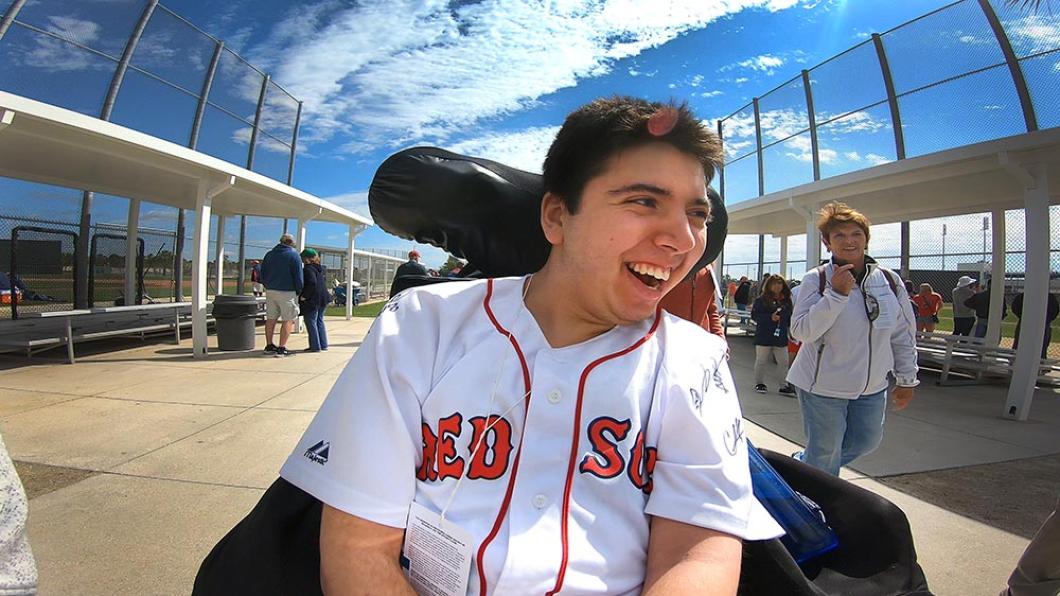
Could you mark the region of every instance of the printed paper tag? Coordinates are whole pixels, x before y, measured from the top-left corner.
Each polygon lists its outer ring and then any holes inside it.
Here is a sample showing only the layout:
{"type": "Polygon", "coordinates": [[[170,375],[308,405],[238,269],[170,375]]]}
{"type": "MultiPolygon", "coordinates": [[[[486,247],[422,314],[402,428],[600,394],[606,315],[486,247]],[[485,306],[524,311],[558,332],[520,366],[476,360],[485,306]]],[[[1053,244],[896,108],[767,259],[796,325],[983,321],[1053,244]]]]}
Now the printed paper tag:
{"type": "Polygon", "coordinates": [[[472,554],[472,540],[469,532],[446,520],[442,520],[438,514],[413,501],[410,508],[403,549],[402,565],[406,567],[406,572],[411,586],[420,596],[464,596],[467,592],[472,554]]]}

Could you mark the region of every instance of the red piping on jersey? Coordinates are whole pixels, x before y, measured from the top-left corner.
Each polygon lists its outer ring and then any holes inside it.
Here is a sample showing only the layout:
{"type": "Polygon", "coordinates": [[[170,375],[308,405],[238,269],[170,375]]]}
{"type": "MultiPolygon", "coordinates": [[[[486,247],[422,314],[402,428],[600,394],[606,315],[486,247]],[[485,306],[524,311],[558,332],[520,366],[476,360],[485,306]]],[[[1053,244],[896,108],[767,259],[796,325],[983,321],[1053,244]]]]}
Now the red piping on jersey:
{"type": "Polygon", "coordinates": [[[524,432],[520,433],[520,439],[504,498],[492,528],[479,547],[476,557],[476,563],[480,587],[479,594],[485,596],[487,592],[487,584],[484,572],[484,565],[483,561],[486,550],[498,533],[508,510],[514,487],[514,482],[517,475],[521,453],[522,438],[525,434],[525,422],[530,400],[531,379],[524,355],[517,340],[510,332],[500,325],[490,307],[490,301],[493,291],[493,279],[488,279],[487,284],[487,289],[483,304],[484,311],[498,332],[509,339],[519,359],[523,374],[524,385],[527,396],[524,409],[524,432]]]}
{"type": "Polygon", "coordinates": [[[545,595],[553,596],[561,590],[563,583],[569,555],[568,542],[568,531],[569,505],[572,488],[573,475],[578,455],[577,448],[580,436],[582,406],[585,387],[589,373],[597,366],[609,360],[623,356],[637,349],[653,336],[661,320],[661,309],[657,309],[655,319],[649,331],[635,343],[625,349],[600,358],[589,364],[583,371],[580,378],[577,396],[570,454],[565,487],[561,521],[562,557],[555,587],[545,595]]]}

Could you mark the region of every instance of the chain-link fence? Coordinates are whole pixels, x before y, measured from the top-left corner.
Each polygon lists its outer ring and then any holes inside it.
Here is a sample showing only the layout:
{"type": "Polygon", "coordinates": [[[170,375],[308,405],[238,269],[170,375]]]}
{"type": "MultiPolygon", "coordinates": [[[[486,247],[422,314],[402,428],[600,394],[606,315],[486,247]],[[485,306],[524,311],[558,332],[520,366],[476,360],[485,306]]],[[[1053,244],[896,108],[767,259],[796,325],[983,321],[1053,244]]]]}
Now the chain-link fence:
{"type": "Polygon", "coordinates": [[[7,273],[0,275],[0,315],[16,318],[21,314],[39,313],[68,309],[72,305],[76,290],[76,265],[75,254],[78,241],[77,233],[71,227],[47,223],[37,225],[14,225],[6,242],[0,241],[0,262],[4,262],[7,273]]]}
{"type": "Polygon", "coordinates": [[[884,163],[1048,127],[1060,125],[1060,82],[1055,71],[1060,52],[1060,38],[1053,14],[1026,14],[1012,2],[960,0],[872,38],[794,77],[718,122],[718,131],[725,143],[726,161],[718,185],[727,205],[795,186],[884,163]]]}
{"type": "Polygon", "coordinates": [[[301,103],[273,80],[216,39],[159,3],[152,11],[148,2],[66,2],[58,0],[39,0],[23,3],[6,33],[0,39],[0,89],[116,123],[194,149],[289,184],[293,165],[301,103]],[[130,52],[127,70],[118,73],[123,55],[130,52]],[[134,34],[142,23],[142,35],[134,34]]]}
{"type": "Polygon", "coordinates": [[[143,283],[144,241],[140,238],[137,242],[137,251],[130,260],[128,253],[128,240],[126,235],[102,232],[94,232],[90,241],[88,288],[88,303],[89,307],[131,304],[141,304],[143,300],[143,283]],[[130,270],[134,273],[137,295],[130,300],[124,294],[125,277],[130,270]]]}

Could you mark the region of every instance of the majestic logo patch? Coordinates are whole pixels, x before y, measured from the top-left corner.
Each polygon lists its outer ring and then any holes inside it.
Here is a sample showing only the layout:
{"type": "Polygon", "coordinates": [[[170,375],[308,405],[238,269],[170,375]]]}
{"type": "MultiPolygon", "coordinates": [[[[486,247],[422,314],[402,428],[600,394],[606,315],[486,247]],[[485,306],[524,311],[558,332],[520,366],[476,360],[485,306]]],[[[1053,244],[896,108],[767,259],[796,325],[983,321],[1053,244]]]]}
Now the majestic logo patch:
{"type": "Polygon", "coordinates": [[[324,465],[328,460],[330,448],[330,443],[322,440],[305,451],[304,456],[312,461],[321,465],[324,465]]]}

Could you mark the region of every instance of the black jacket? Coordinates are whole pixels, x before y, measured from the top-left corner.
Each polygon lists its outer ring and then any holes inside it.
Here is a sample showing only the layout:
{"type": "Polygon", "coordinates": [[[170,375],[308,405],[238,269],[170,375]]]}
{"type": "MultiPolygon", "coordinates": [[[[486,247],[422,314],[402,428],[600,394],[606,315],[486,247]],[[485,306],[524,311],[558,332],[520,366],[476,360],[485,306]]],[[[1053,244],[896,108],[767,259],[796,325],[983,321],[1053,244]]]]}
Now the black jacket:
{"type": "MultiPolygon", "coordinates": [[[[990,295],[992,291],[988,290],[974,294],[969,298],[965,300],[965,306],[975,310],[977,318],[986,320],[989,316],[990,295]]],[[[1003,300],[1002,303],[1002,320],[1007,314],[1007,308],[1003,300]]]]}
{"type": "Polygon", "coordinates": [[[759,346],[769,346],[782,347],[787,345],[793,306],[791,300],[783,300],[779,302],[767,304],[763,297],[759,297],[754,302],[752,307],[751,316],[756,322],[754,345],[759,346]],[[778,308],[780,309],[780,322],[774,322],[771,317],[778,308]],[[780,329],[779,335],[774,335],[779,325],[780,329]]]}
{"type": "Polygon", "coordinates": [[[748,281],[740,283],[734,293],[733,298],[734,302],[738,304],[748,304],[750,300],[751,283],[748,281]]]}
{"type": "MultiPolygon", "coordinates": [[[[1060,302],[1054,294],[1047,295],[1047,307],[1046,322],[1050,323],[1060,315],[1060,302]]],[[[1020,292],[1012,301],[1012,310],[1015,315],[1020,318],[1022,317],[1022,309],[1024,297],[1024,293],[1020,292]]]]}
{"type": "Polygon", "coordinates": [[[427,268],[422,264],[411,259],[401,265],[400,264],[395,273],[395,278],[417,275],[427,275],[427,268]]]}
{"type": "Polygon", "coordinates": [[[322,267],[316,263],[305,264],[303,271],[303,287],[300,297],[300,306],[302,311],[313,310],[325,307],[330,301],[330,295],[328,292],[322,267]]]}

